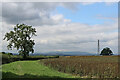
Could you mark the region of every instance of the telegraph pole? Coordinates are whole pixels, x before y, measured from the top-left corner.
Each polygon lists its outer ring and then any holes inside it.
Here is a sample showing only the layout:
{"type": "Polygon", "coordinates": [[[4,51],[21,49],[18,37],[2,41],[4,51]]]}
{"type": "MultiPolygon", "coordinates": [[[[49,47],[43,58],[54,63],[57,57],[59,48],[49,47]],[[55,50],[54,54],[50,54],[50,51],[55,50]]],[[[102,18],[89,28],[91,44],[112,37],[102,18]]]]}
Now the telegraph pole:
{"type": "Polygon", "coordinates": [[[98,41],[98,56],[100,54],[99,50],[100,50],[99,39],[98,41]]]}

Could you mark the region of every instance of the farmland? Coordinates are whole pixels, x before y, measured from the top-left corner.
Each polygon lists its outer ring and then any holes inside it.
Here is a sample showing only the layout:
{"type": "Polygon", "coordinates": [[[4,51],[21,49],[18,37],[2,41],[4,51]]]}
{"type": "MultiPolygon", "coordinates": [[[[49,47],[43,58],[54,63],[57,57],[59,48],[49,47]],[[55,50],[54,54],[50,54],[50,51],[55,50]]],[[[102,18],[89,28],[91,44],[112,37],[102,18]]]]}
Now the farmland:
{"type": "Polygon", "coordinates": [[[29,56],[28,60],[23,60],[21,56],[16,56],[12,55],[8,56],[7,54],[2,54],[3,58],[2,56],[3,61],[1,62],[5,62],[1,65],[2,68],[3,78],[49,78],[55,78],[53,79],[60,78],[64,78],[63,80],[67,78],[73,78],[71,79],[80,78],[119,78],[118,69],[118,56],[58,56],[60,57],[52,56],[29,56]],[[35,60],[38,59],[39,57],[39,60],[35,60]],[[29,60],[30,59],[32,60],[29,60]]]}
{"type": "Polygon", "coordinates": [[[69,74],[62,73],[52,69],[48,67],[38,63],[38,61],[34,60],[36,61],[18,61],[7,64],[2,65],[2,78],[5,78],[3,79],[8,78],[21,78],[19,79],[23,80],[23,78],[71,78],[75,76],[72,76],[69,74]]]}
{"type": "Polygon", "coordinates": [[[40,62],[42,61],[46,66],[50,66],[52,68],[61,72],[68,73],[78,76],[82,77],[83,78],[118,78],[119,74],[118,73],[118,56],[65,56],[67,57],[62,57],[55,59],[51,59],[41,60],[40,62]]]}
{"type": "Polygon", "coordinates": [[[0,71],[2,71],[2,79],[11,79],[15,78],[19,79],[23,78],[22,79],[28,78],[29,79],[34,78],[38,78],[42,79],[43,78],[49,80],[49,78],[61,79],[64,78],[62,79],[67,78],[75,78],[75,76],[73,76],[73,75],[60,72],[57,71],[46,66],[41,63],[38,62],[40,61],[36,59],[45,59],[52,58],[56,58],[59,56],[41,56],[43,55],[39,56],[30,56],[26,59],[28,60],[25,60],[21,57],[23,56],[15,55],[8,55],[7,53],[5,54],[0,53],[1,56],[2,54],[2,65],[0,67],[0,71]]]}

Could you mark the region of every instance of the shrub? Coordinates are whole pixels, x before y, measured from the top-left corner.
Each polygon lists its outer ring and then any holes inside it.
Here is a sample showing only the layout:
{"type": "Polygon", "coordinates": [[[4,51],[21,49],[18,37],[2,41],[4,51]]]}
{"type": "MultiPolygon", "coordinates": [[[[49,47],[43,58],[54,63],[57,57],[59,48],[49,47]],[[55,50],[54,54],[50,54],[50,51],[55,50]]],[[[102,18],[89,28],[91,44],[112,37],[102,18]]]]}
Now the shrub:
{"type": "Polygon", "coordinates": [[[5,52],[0,52],[3,54],[5,54],[5,52]]]}
{"type": "Polygon", "coordinates": [[[8,55],[14,55],[12,53],[8,53],[8,55]]]}

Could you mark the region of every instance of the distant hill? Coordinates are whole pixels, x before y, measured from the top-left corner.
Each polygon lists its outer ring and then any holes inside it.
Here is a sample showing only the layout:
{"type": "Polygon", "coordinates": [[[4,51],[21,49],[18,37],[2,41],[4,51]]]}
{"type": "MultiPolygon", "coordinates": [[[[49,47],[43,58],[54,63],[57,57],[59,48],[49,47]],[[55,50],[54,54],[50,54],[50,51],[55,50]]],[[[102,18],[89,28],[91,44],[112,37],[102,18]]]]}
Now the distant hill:
{"type": "Polygon", "coordinates": [[[91,55],[95,55],[96,54],[85,52],[73,51],[68,51],[70,52],[64,51],[66,52],[60,51],[56,51],[54,52],[41,53],[35,53],[30,55],[44,55],[51,56],[55,55],[64,56],[83,56],[86,55],[84,56],[89,55],[87,56],[91,55]]]}

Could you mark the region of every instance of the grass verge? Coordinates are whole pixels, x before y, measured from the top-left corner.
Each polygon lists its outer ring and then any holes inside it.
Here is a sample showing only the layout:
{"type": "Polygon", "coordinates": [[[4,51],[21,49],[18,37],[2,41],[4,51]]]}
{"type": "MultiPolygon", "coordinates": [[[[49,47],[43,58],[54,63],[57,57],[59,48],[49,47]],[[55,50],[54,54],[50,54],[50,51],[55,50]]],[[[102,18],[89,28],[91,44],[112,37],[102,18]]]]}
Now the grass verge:
{"type": "Polygon", "coordinates": [[[2,73],[3,73],[2,77],[5,78],[73,78],[75,77],[69,74],[67,74],[60,72],[56,71],[46,66],[44,66],[44,65],[39,63],[38,60],[36,61],[18,61],[7,64],[2,65],[2,73]]]}

